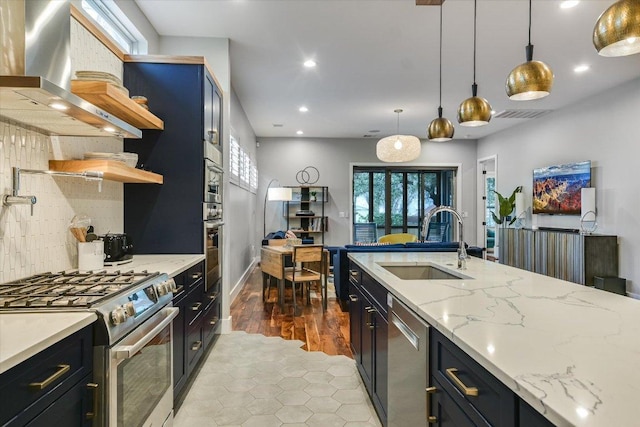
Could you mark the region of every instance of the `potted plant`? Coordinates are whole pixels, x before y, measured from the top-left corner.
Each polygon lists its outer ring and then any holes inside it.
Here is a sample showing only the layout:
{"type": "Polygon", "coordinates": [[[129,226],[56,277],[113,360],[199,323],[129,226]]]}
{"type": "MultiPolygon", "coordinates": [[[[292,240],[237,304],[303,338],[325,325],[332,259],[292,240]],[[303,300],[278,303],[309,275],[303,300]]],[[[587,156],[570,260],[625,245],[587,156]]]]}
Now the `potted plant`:
{"type": "Polygon", "coordinates": [[[316,202],[317,198],[316,200],[316,191],[311,191],[310,194],[310,201],[312,202],[316,202]]]}
{"type": "Polygon", "coordinates": [[[512,219],[510,216],[516,206],[515,200],[516,198],[516,194],[522,192],[522,186],[517,186],[514,190],[509,198],[504,197],[498,192],[494,190],[492,191],[497,195],[498,199],[499,211],[498,209],[499,216],[497,216],[495,212],[491,213],[496,224],[500,224],[504,229],[508,225],[513,224],[517,218],[513,217],[512,219]]]}

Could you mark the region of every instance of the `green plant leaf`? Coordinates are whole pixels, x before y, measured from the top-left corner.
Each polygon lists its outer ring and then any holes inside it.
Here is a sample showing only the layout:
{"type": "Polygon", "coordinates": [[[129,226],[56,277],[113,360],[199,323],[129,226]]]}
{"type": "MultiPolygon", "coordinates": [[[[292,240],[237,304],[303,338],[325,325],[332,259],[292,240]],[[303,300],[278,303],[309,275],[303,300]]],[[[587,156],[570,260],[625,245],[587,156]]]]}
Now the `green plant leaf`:
{"type": "Polygon", "coordinates": [[[495,223],[498,224],[502,224],[502,220],[496,216],[497,215],[493,212],[491,212],[493,218],[495,223]]]}

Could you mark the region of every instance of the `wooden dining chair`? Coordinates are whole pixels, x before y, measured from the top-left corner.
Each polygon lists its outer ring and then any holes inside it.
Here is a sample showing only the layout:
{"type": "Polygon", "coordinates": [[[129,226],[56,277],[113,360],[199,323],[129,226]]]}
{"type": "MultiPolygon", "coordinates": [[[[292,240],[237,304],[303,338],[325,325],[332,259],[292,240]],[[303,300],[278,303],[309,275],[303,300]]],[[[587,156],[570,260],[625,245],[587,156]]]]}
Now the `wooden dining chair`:
{"type": "Polygon", "coordinates": [[[297,315],[296,289],[298,284],[300,284],[304,299],[304,291],[303,287],[306,283],[307,295],[307,299],[309,302],[310,285],[314,282],[319,282],[321,290],[321,300],[323,297],[323,286],[322,274],[326,271],[325,262],[325,257],[323,253],[324,245],[297,245],[293,247],[292,261],[294,264],[301,263],[302,268],[299,269],[295,268],[285,272],[285,280],[292,282],[293,294],[294,315],[297,315]]]}

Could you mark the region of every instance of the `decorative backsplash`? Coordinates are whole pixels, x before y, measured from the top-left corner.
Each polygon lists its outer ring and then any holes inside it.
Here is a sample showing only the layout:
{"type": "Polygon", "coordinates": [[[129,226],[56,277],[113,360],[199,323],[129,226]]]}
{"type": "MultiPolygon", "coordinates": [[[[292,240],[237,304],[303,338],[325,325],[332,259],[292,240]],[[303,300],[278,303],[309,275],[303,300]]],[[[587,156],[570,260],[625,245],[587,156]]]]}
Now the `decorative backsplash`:
{"type": "MultiPolygon", "coordinates": [[[[81,213],[90,216],[97,233],[123,232],[123,184],[109,181],[102,181],[102,192],[98,191],[99,183],[78,178],[23,174],[21,180],[20,195],[34,195],[37,199],[32,217],[28,205],[5,207],[0,204],[0,283],[47,271],[58,271],[77,267],[77,248],[76,241],[68,230],[68,224],[74,215],[81,213]]],[[[49,159],[65,159],[82,158],[85,152],[120,152],[123,148],[122,139],[110,137],[50,137],[24,128],[16,124],[0,121],[0,191],[4,194],[10,194],[12,187],[12,168],[47,170],[49,159]]],[[[123,63],[99,41],[75,20],[71,18],[71,49],[72,79],[76,70],[95,70],[108,72],[122,78],[123,63]]]]}
{"type": "MultiPolygon", "coordinates": [[[[0,212],[0,283],[41,272],[77,268],[77,250],[76,241],[68,230],[68,225],[74,214],[83,213],[92,218],[97,234],[123,231],[123,184],[109,181],[102,181],[102,191],[98,192],[99,183],[77,178],[22,174],[20,195],[34,195],[37,199],[32,217],[29,205],[2,206],[0,212]]],[[[0,188],[3,194],[10,194],[12,186],[12,168],[16,166],[25,169],[48,170],[48,159],[54,159],[54,152],[63,153],[65,158],[81,158],[85,151],[122,151],[122,140],[115,138],[49,137],[6,122],[0,122],[0,188]]]]}

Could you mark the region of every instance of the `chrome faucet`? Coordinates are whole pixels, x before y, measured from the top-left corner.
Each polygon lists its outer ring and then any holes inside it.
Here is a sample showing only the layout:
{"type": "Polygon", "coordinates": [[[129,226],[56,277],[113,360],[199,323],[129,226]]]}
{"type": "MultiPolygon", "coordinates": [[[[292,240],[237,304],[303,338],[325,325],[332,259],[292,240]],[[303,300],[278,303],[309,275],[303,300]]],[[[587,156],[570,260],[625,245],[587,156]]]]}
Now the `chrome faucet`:
{"type": "Polygon", "coordinates": [[[428,211],[424,216],[421,234],[426,238],[428,230],[428,224],[433,216],[441,212],[451,212],[456,218],[459,225],[459,239],[458,260],[458,264],[457,262],[458,269],[466,269],[466,260],[468,256],[466,252],[464,239],[463,236],[463,222],[461,214],[452,207],[442,205],[428,211]]]}

